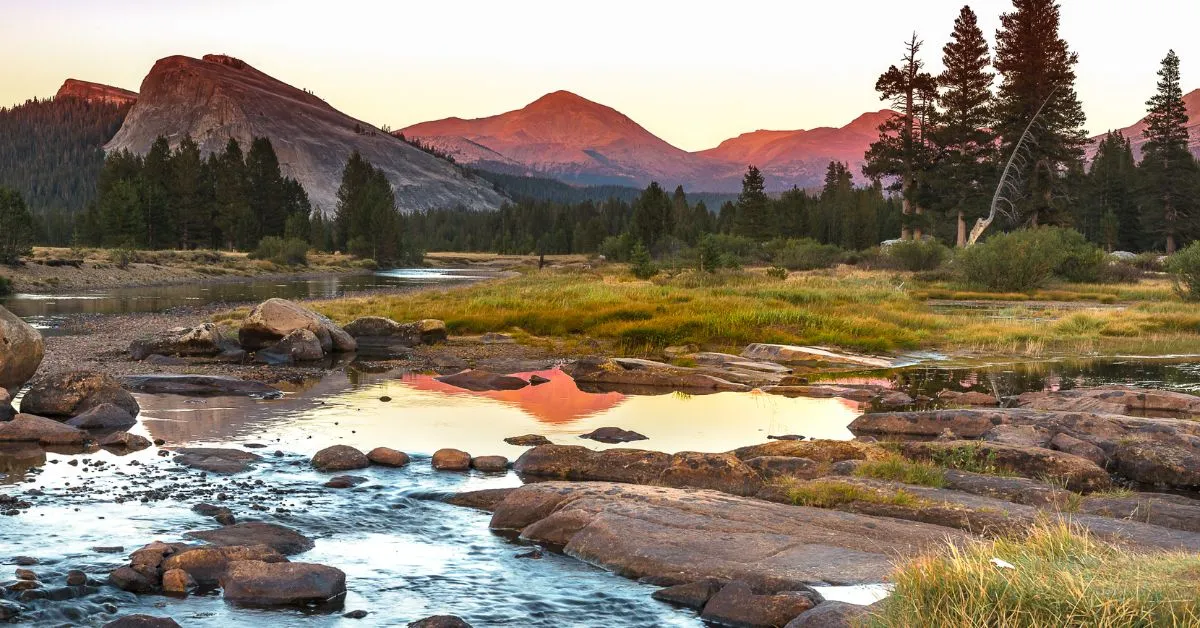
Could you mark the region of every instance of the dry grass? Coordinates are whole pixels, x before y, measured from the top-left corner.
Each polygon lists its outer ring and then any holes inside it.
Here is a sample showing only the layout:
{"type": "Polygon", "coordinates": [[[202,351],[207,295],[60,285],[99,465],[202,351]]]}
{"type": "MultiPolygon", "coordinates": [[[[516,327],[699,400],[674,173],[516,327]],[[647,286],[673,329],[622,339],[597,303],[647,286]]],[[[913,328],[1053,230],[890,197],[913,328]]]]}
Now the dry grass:
{"type": "Polygon", "coordinates": [[[820,480],[800,481],[786,478],[779,483],[791,503],[795,505],[835,509],[839,506],[847,504],[858,503],[889,505],[910,508],[917,508],[930,505],[930,502],[902,488],[894,490],[877,489],[833,480],[820,480]]]}
{"type": "MultiPolygon", "coordinates": [[[[601,271],[534,272],[513,278],[444,291],[345,299],[317,304],[317,309],[342,323],[364,315],[378,315],[400,320],[440,317],[457,334],[520,330],[534,336],[593,338],[608,341],[629,354],[647,353],[670,345],[693,344],[716,350],[739,349],[750,341],[834,346],[853,350],[882,353],[929,349],[996,355],[1040,356],[1050,354],[1138,353],[1144,355],[1200,352],[1200,311],[1177,300],[1152,300],[1120,307],[1061,309],[1038,303],[1013,303],[1004,318],[989,318],[970,311],[939,311],[905,287],[907,279],[891,273],[845,269],[793,274],[784,282],[755,272],[730,272],[713,275],[689,272],[650,281],[634,281],[616,266],[601,271]]],[[[1161,296],[1157,284],[1146,293],[1161,296]]]]}
{"type": "Polygon", "coordinates": [[[945,486],[945,468],[928,462],[909,460],[897,454],[891,454],[882,460],[866,461],[859,465],[854,472],[854,476],[899,482],[907,484],[939,488],[945,486]]]}
{"type": "Polygon", "coordinates": [[[868,620],[867,625],[880,628],[908,628],[914,626],[934,626],[954,628],[1039,628],[1048,626],[1114,628],[1163,626],[1176,627],[1200,625],[1200,556],[1187,553],[1138,553],[1100,542],[1066,523],[1041,523],[1023,537],[974,542],[962,547],[954,546],[900,565],[890,578],[895,588],[879,613],[868,620]],[[990,561],[996,557],[1012,565],[1014,569],[999,568],[990,561]]]}

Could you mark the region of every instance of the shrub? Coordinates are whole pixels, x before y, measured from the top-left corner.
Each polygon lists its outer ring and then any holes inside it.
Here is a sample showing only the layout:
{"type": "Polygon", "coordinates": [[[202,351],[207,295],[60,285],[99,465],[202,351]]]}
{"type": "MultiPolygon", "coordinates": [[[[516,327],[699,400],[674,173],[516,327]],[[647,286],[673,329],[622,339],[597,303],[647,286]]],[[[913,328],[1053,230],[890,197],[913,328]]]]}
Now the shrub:
{"type": "Polygon", "coordinates": [[[885,260],[892,267],[900,270],[913,271],[927,271],[937,269],[951,257],[951,250],[936,240],[908,240],[892,244],[883,250],[885,260]]]}
{"type": "Polygon", "coordinates": [[[1184,301],[1195,302],[1200,302],[1200,240],[1171,256],[1167,263],[1167,267],[1174,281],[1176,291],[1184,301]]]}
{"type": "Polygon", "coordinates": [[[649,279],[658,273],[658,269],[653,262],[649,253],[642,243],[639,241],[634,246],[631,252],[630,262],[633,275],[639,279],[645,280],[649,279]]]}
{"type": "Polygon", "coordinates": [[[119,269],[126,269],[133,261],[135,256],[135,252],[128,248],[117,248],[109,251],[108,256],[110,260],[119,269]]]}
{"type": "Polygon", "coordinates": [[[995,235],[984,242],[961,251],[956,259],[966,282],[996,291],[1030,291],[1043,286],[1054,276],[1076,282],[1094,282],[1100,280],[1107,263],[1106,254],[1098,247],[1086,241],[1083,235],[1072,230],[1052,227],[1042,227],[995,235]]]}
{"type": "Polygon", "coordinates": [[[771,261],[776,265],[791,270],[808,270],[830,268],[841,262],[844,256],[843,250],[834,245],[822,244],[814,240],[805,238],[805,239],[776,240],[768,243],[767,248],[771,255],[771,261]]]}
{"type": "Polygon", "coordinates": [[[769,268],[766,272],[767,276],[779,280],[786,280],[789,274],[788,268],[776,266],[769,268]]]}
{"type": "Polygon", "coordinates": [[[13,292],[12,281],[8,278],[0,275],[0,296],[10,295],[13,292]]]}
{"type": "Polygon", "coordinates": [[[608,261],[621,262],[626,262],[630,260],[635,241],[627,232],[619,236],[609,236],[604,239],[599,246],[599,253],[605,257],[608,261]]]}
{"type": "Polygon", "coordinates": [[[747,238],[722,234],[705,234],[700,240],[696,248],[696,260],[697,268],[706,272],[714,272],[720,268],[736,269],[741,268],[744,259],[756,259],[761,256],[761,249],[756,242],[747,238]]]}
{"type": "Polygon", "coordinates": [[[279,265],[307,265],[308,242],[300,239],[291,239],[287,240],[274,236],[266,236],[260,240],[257,249],[248,255],[251,259],[268,260],[279,265]]]}

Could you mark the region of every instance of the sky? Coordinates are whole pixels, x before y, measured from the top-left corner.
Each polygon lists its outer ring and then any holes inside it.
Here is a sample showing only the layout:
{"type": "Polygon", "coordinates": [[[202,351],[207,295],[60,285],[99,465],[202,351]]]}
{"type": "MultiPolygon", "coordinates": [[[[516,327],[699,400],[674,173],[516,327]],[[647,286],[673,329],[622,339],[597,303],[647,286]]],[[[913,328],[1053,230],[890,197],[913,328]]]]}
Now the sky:
{"type": "MultiPolygon", "coordinates": [[[[135,90],[156,59],[176,54],[198,57],[212,52],[235,56],[282,81],[311,90],[345,113],[376,125],[396,128],[447,116],[480,117],[520,108],[547,92],[564,89],[618,109],[663,139],[689,151],[711,148],[723,140],[754,129],[795,129],[844,125],[859,114],[884,108],[873,88],[877,76],[900,58],[903,42],[915,31],[925,43],[923,54],[929,70],[939,72],[941,52],[964,0],[919,0],[901,5],[893,0],[684,1],[400,0],[0,0],[0,107],[51,95],[68,76],[135,90]]],[[[1093,135],[1132,124],[1143,116],[1161,60],[1172,47],[1182,57],[1184,91],[1200,88],[1200,2],[1188,0],[1062,0],[1062,35],[1079,57],[1077,88],[1093,135]]],[[[1011,0],[976,0],[971,3],[990,42],[1011,0]]]]}

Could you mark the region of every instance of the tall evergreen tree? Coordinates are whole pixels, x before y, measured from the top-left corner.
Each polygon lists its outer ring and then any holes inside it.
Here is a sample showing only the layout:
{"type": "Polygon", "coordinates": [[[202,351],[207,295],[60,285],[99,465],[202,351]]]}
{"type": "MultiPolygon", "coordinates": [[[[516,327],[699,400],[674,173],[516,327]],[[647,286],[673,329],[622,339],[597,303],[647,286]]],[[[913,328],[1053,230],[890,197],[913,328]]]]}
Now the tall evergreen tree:
{"type": "Polygon", "coordinates": [[[171,166],[172,152],[165,137],[159,136],[152,144],[142,163],[141,182],[139,195],[143,211],[142,225],[146,231],[134,242],[138,246],[143,246],[150,249],[162,249],[174,246],[175,214],[172,192],[173,184],[173,175],[171,166]]]}
{"type": "MultiPolygon", "coordinates": [[[[937,93],[937,80],[923,69],[923,63],[919,57],[922,44],[915,33],[906,44],[900,67],[892,65],[878,80],[875,87],[881,99],[889,101],[898,114],[881,125],[879,139],[870,146],[866,155],[865,174],[874,179],[896,177],[895,188],[901,193],[905,217],[919,216],[924,211],[917,203],[919,175],[927,166],[932,157],[927,135],[932,109],[937,93]]],[[[902,238],[921,237],[921,218],[912,218],[902,233],[902,238]]]]}
{"type": "Polygon", "coordinates": [[[1181,242],[1192,234],[1187,224],[1194,208],[1198,182],[1196,161],[1189,151],[1188,117],[1180,83],[1180,60],[1172,49],[1162,61],[1156,94],[1147,102],[1148,112],[1146,122],[1144,154],[1142,165],[1146,186],[1145,207],[1145,224],[1165,245],[1167,254],[1173,254],[1181,242]]]}
{"type": "Polygon", "coordinates": [[[235,138],[230,138],[223,152],[210,156],[210,161],[214,186],[214,224],[219,242],[224,246],[231,248],[249,249],[257,245],[255,221],[250,210],[248,180],[244,155],[240,145],[235,138]]]}
{"type": "Polygon", "coordinates": [[[247,197],[251,214],[256,218],[255,231],[252,238],[255,243],[262,237],[269,235],[282,235],[285,229],[287,214],[285,203],[284,182],[280,171],[278,159],[269,139],[264,137],[253,139],[246,157],[247,187],[247,197]]]}
{"type": "Polygon", "coordinates": [[[21,256],[28,255],[32,252],[33,220],[20,193],[11,188],[0,186],[0,264],[15,264],[19,262],[21,256]]]}
{"type": "Polygon", "coordinates": [[[1130,141],[1118,132],[1108,132],[1099,145],[1088,174],[1086,202],[1080,204],[1083,211],[1075,221],[1078,229],[1092,240],[1101,243],[1109,250],[1136,251],[1144,247],[1137,194],[1138,186],[1138,175],[1130,141]]]}
{"type": "Polygon", "coordinates": [[[648,249],[653,250],[662,238],[672,233],[674,226],[673,222],[674,210],[671,199],[657,182],[652,182],[634,202],[631,229],[632,234],[636,240],[641,241],[648,249]]]}
{"type": "Polygon", "coordinates": [[[178,248],[189,249],[211,245],[212,238],[211,227],[212,223],[211,206],[205,185],[208,175],[197,144],[189,136],[185,136],[176,150],[171,161],[171,197],[178,230],[178,248]]]}
{"type": "Polygon", "coordinates": [[[1085,117],[1074,86],[1077,57],[1059,35],[1060,8],[1056,0],[1014,0],[1014,11],[1001,15],[1001,27],[998,31],[995,66],[1002,78],[996,98],[995,128],[1001,138],[1001,156],[1007,159],[1038,110],[1045,103],[1040,119],[1032,129],[1034,141],[1030,145],[1023,174],[1026,184],[1023,198],[1014,200],[1019,218],[1033,225],[1066,223],[1062,180],[1065,173],[1080,162],[1087,139],[1083,127],[1085,117]]]}
{"type": "Polygon", "coordinates": [[[969,6],[964,6],[955,22],[950,42],[943,49],[944,72],[937,78],[940,87],[939,106],[932,136],[938,152],[937,163],[931,174],[930,186],[938,209],[954,218],[957,246],[965,246],[967,237],[967,220],[981,214],[986,210],[994,185],[994,135],[990,130],[992,118],[992,86],[995,76],[989,69],[991,62],[988,45],[978,25],[977,17],[969,6]]]}
{"type": "Polygon", "coordinates": [[[775,235],[774,222],[771,212],[771,205],[765,191],[765,180],[759,169],[751,164],[743,178],[742,190],[738,197],[734,219],[734,234],[758,240],[765,240],[775,235]]]}

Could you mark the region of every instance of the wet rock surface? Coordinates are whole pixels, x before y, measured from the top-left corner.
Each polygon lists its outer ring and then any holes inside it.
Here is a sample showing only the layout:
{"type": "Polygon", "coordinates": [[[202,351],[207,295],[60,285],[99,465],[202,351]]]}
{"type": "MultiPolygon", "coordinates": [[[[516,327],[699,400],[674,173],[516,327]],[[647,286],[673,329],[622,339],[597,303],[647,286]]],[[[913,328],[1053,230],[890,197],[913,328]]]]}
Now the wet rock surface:
{"type": "Polygon", "coordinates": [[[245,380],[226,376],[199,375],[160,374],[129,376],[122,378],[122,384],[127,390],[150,394],[168,394],[203,397],[210,396],[255,396],[261,398],[270,398],[283,395],[280,390],[261,382],[245,380]]]}
{"type": "Polygon", "coordinates": [[[250,560],[243,560],[232,563],[221,576],[220,583],[224,598],[231,603],[253,606],[287,606],[308,605],[339,608],[346,594],[346,574],[339,569],[330,566],[306,563],[268,562],[250,560]]]}
{"type": "Polygon", "coordinates": [[[173,459],[176,463],[184,466],[211,472],[225,474],[232,474],[247,471],[252,463],[261,460],[261,456],[241,449],[223,448],[207,448],[191,447],[176,450],[177,456],[173,459]]]}
{"type": "Polygon", "coordinates": [[[482,370],[466,370],[455,374],[438,377],[437,381],[467,390],[478,392],[504,390],[518,390],[528,386],[529,382],[520,378],[508,375],[501,375],[482,370]]]}
{"type": "Polygon", "coordinates": [[[243,322],[239,330],[239,342],[244,349],[255,351],[267,348],[283,339],[287,335],[298,330],[307,330],[315,335],[323,352],[350,352],[358,348],[354,338],[327,318],[293,302],[283,299],[273,298],[263,302],[254,308],[243,322]]]}
{"type": "Polygon", "coordinates": [[[23,413],[15,415],[10,421],[0,423],[0,442],[27,442],[50,446],[58,445],[71,446],[82,446],[94,441],[93,437],[86,432],[51,419],[23,413]]]}
{"type": "Polygon", "coordinates": [[[491,524],[494,529],[518,531],[524,540],[561,545],[567,554],[632,578],[652,578],[663,584],[685,584],[706,579],[741,580],[779,590],[805,590],[807,583],[852,584],[874,582],[889,569],[894,555],[908,555],[962,536],[959,532],[938,526],[780,504],[708,491],[594,482],[547,482],[520,486],[497,505],[491,524]]]}
{"type": "Polygon", "coordinates": [[[355,448],[345,445],[334,445],[319,451],[314,455],[311,461],[314,468],[323,472],[352,470],[366,468],[371,465],[367,455],[355,448]]]}
{"type": "Polygon", "coordinates": [[[200,540],[219,547],[236,546],[266,546],[283,555],[288,556],[301,553],[312,549],[314,545],[313,541],[296,530],[282,525],[264,522],[253,521],[226,526],[218,529],[190,532],[186,534],[187,537],[200,540]]]}
{"type": "Polygon", "coordinates": [[[632,358],[585,358],[567,365],[562,369],[573,378],[580,389],[591,392],[606,392],[610,391],[635,393],[660,394],[674,390],[703,392],[746,391],[750,389],[746,384],[734,383],[692,368],[678,367],[664,363],[632,358]]]}
{"type": "Polygon", "coordinates": [[[219,327],[213,323],[208,322],[192,327],[182,327],[174,328],[140,338],[131,343],[129,353],[133,360],[143,360],[152,355],[183,357],[209,357],[216,356],[227,350],[236,346],[234,339],[225,337],[219,327]]]}
{"type": "Polygon", "coordinates": [[[431,465],[435,470],[446,471],[465,471],[471,468],[471,457],[469,453],[455,449],[446,448],[436,451],[431,460],[431,465]]]}
{"type": "Polygon", "coordinates": [[[74,371],[39,377],[25,394],[21,402],[21,412],[62,420],[71,419],[104,404],[109,404],[119,407],[132,416],[137,416],[140,411],[139,405],[130,393],[124,390],[119,380],[106,374],[86,371],[74,371]]]}
{"type": "Polygon", "coordinates": [[[648,437],[633,431],[615,427],[602,427],[596,429],[589,433],[581,435],[580,438],[590,439],[599,442],[611,444],[631,442],[649,439],[648,437]]]}
{"type": "Polygon", "coordinates": [[[508,444],[518,446],[533,447],[541,445],[553,444],[547,437],[541,435],[531,434],[505,438],[504,442],[508,444]]]}
{"type": "Polygon", "coordinates": [[[366,456],[370,463],[383,466],[392,467],[401,467],[409,464],[410,458],[406,453],[393,449],[385,447],[377,447],[368,452],[366,456]]]}
{"type": "Polygon", "coordinates": [[[724,625],[753,628],[783,626],[814,606],[822,599],[813,591],[784,591],[776,593],[758,594],[749,584],[739,581],[734,581],[722,587],[705,605],[701,617],[706,621],[724,625]]]}

